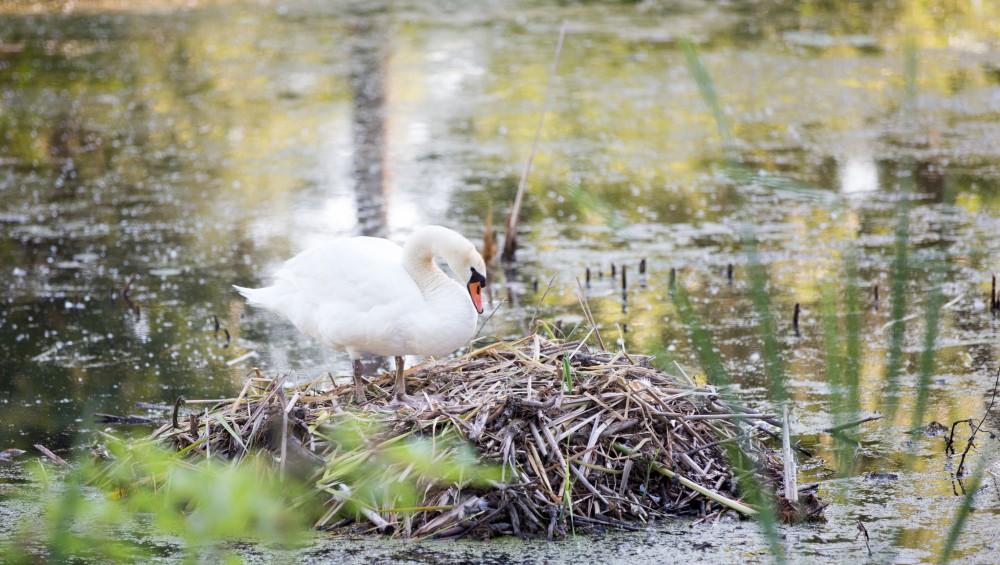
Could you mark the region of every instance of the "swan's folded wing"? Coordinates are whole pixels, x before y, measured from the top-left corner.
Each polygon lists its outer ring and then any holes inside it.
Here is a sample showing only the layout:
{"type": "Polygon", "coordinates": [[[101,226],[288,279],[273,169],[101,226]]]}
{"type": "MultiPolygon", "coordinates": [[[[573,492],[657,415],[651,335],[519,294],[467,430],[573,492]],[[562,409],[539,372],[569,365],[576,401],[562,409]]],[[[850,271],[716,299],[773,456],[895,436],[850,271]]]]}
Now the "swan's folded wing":
{"type": "Polygon", "coordinates": [[[308,249],[287,262],[278,271],[268,307],[284,315],[304,332],[322,340],[342,344],[373,340],[376,336],[395,333],[395,322],[423,300],[420,290],[402,266],[402,248],[384,239],[358,237],[332,241],[308,249]]]}

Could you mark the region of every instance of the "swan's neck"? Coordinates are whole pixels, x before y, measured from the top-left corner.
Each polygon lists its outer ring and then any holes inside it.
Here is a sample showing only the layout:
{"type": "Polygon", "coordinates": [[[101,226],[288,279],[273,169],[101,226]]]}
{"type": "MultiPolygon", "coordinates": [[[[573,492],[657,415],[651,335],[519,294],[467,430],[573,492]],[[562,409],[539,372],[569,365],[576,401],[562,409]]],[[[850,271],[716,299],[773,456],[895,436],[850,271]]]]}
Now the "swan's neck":
{"type": "Polygon", "coordinates": [[[422,305],[415,305],[411,310],[415,330],[413,336],[415,350],[434,355],[446,354],[467,343],[475,332],[477,317],[476,311],[462,284],[448,276],[434,261],[436,255],[448,260],[455,257],[456,249],[469,245],[465,239],[450,230],[435,226],[428,226],[416,232],[409,238],[404,246],[402,259],[404,268],[419,288],[424,300],[422,305]]]}
{"type": "Polygon", "coordinates": [[[435,256],[439,254],[436,232],[425,229],[418,232],[409,239],[404,246],[403,255],[403,264],[404,268],[420,289],[426,299],[431,300],[439,290],[455,283],[435,262],[435,256]]]}

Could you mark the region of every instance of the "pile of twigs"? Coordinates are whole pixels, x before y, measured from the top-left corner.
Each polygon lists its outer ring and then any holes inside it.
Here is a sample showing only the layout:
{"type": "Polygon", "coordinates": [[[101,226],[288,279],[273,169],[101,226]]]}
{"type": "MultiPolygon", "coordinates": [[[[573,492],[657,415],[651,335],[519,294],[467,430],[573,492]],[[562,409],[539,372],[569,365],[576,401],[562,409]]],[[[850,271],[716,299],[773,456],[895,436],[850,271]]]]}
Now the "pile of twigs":
{"type": "Polygon", "coordinates": [[[669,516],[717,517],[728,511],[750,516],[757,511],[741,501],[726,449],[739,448],[759,483],[774,491],[781,480],[781,458],[759,440],[765,422],[778,423],[772,416],[743,409],[725,401],[712,387],[698,385],[681,372],[676,378],[653,368],[648,357],[594,351],[581,342],[556,343],[534,336],[515,342],[498,342],[456,359],[422,364],[406,372],[409,390],[429,403],[423,410],[388,408],[393,375],[379,375],[367,388],[380,397],[359,408],[352,404],[353,386],[327,383],[285,387],[281,379],[251,378],[238,398],[220,401],[202,414],[178,422],[177,414],[155,434],[194,457],[237,459],[262,448],[272,454],[283,470],[307,478],[327,509],[316,526],[335,530],[364,527],[403,536],[451,536],[504,534],[554,536],[602,527],[637,528],[654,519],[669,516]],[[482,481],[429,473],[457,453],[456,442],[439,441],[447,433],[461,437],[501,474],[482,481]],[[430,438],[422,451],[428,462],[382,457],[394,444],[420,437],[430,438]],[[402,505],[384,490],[372,490],[372,481],[412,481],[408,502],[402,505]],[[366,421],[368,436],[352,438],[339,433],[350,415],[351,427],[366,421]]]}

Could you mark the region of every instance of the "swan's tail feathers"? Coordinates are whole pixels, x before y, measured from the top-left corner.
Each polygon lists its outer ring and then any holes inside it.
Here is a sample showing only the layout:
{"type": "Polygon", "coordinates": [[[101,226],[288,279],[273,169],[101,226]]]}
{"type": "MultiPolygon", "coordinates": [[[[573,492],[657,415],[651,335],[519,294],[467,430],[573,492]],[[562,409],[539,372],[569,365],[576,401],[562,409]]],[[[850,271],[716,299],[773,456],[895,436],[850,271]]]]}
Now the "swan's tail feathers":
{"type": "Polygon", "coordinates": [[[242,287],[233,284],[233,288],[247,300],[248,304],[266,308],[270,306],[273,298],[273,288],[267,287],[255,289],[242,287]]]}

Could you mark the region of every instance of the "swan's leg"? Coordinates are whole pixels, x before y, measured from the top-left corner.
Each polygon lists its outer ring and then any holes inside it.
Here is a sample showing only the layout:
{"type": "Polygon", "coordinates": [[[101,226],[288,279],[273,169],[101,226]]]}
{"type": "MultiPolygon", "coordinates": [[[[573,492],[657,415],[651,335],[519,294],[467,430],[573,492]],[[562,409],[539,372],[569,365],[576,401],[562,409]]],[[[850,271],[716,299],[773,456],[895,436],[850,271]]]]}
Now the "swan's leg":
{"type": "Polygon", "coordinates": [[[403,373],[404,369],[404,358],[400,356],[395,356],[396,375],[394,389],[394,395],[396,399],[402,401],[407,396],[406,393],[405,381],[403,373]]]}
{"type": "Polygon", "coordinates": [[[366,401],[364,386],[364,381],[362,376],[363,370],[363,366],[360,359],[353,359],[353,377],[355,388],[355,400],[357,404],[364,404],[366,401]]]}

